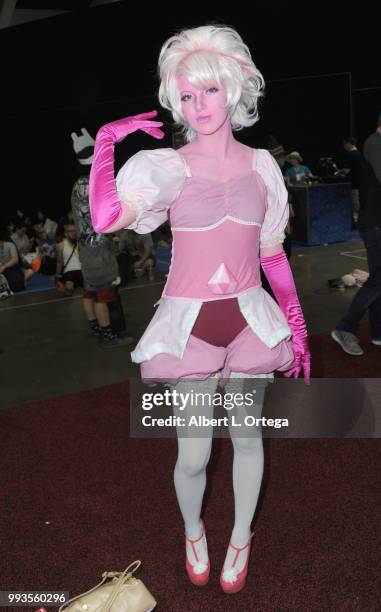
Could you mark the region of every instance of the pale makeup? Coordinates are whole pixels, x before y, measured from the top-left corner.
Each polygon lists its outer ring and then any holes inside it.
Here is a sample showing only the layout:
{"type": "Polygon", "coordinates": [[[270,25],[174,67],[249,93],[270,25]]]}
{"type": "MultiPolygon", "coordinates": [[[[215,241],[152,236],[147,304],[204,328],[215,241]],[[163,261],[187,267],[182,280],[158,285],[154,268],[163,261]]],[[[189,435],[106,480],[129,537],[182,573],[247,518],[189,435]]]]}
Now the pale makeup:
{"type": "Polygon", "coordinates": [[[215,84],[211,83],[201,87],[195,87],[183,74],[177,78],[183,113],[186,121],[197,133],[206,135],[215,133],[225,122],[229,120],[229,113],[227,107],[227,98],[225,89],[215,84]]]}

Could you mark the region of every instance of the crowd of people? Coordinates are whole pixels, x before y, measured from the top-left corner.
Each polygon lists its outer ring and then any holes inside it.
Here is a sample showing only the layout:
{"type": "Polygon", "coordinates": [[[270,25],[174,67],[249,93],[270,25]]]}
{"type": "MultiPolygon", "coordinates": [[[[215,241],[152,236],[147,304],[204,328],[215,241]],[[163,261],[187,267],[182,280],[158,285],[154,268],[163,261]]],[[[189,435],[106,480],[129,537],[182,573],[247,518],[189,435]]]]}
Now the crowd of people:
{"type": "Polygon", "coordinates": [[[31,218],[21,210],[17,210],[7,227],[0,232],[0,299],[25,290],[29,279],[36,273],[52,277],[59,296],[71,296],[76,288],[82,288],[83,307],[91,335],[98,337],[101,348],[110,348],[133,342],[133,338],[128,335],[123,309],[117,288],[127,284],[131,278],[137,278],[146,275],[149,281],[154,280],[154,270],[156,262],[156,247],[170,247],[170,232],[164,227],[152,234],[139,235],[132,230],[121,230],[110,236],[98,235],[92,230],[88,208],[87,189],[83,190],[85,177],[81,176],[74,185],[72,196],[72,209],[57,223],[40,210],[31,218]]]}
{"type": "MultiPolygon", "coordinates": [[[[82,264],[78,254],[77,229],[71,211],[57,222],[53,220],[40,210],[32,218],[18,209],[5,228],[0,230],[0,272],[5,278],[9,287],[9,293],[17,293],[25,290],[28,280],[36,273],[53,277],[58,290],[63,290],[64,295],[72,295],[74,288],[83,286],[82,264]]],[[[113,234],[113,249],[119,265],[120,284],[125,285],[131,277],[137,278],[146,274],[149,279],[153,280],[156,261],[155,251],[158,246],[164,248],[170,247],[170,236],[165,227],[155,235],[150,234],[140,235],[131,230],[122,230],[113,234]]]]}

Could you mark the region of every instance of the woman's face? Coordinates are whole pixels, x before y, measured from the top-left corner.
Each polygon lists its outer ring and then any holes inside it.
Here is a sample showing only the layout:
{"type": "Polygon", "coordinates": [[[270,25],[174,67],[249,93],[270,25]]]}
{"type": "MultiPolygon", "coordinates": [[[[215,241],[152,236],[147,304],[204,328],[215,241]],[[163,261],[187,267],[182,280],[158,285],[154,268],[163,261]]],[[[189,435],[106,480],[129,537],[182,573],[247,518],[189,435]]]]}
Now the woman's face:
{"type": "Polygon", "coordinates": [[[206,135],[213,134],[229,120],[229,113],[227,109],[227,97],[225,89],[213,84],[199,88],[192,85],[186,77],[182,75],[177,78],[181,101],[183,114],[186,121],[193,130],[200,134],[206,135]]]}
{"type": "Polygon", "coordinates": [[[65,226],[65,230],[64,232],[66,237],[70,240],[74,242],[75,241],[77,237],[76,232],[76,228],[74,225],[70,224],[69,224],[65,226]]]}

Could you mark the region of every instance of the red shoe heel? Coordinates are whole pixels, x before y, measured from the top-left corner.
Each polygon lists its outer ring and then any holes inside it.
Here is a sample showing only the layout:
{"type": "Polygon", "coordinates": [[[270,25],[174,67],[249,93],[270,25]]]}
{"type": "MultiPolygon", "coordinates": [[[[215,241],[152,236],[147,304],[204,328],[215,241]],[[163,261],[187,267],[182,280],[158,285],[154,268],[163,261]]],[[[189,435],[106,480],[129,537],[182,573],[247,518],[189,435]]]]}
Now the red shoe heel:
{"type": "Polygon", "coordinates": [[[206,547],[207,553],[208,551],[206,539],[205,528],[203,520],[201,518],[202,533],[200,537],[194,540],[192,540],[185,535],[186,540],[191,543],[193,551],[197,564],[204,565],[206,566],[206,569],[200,573],[194,573],[194,566],[188,561],[187,550],[186,553],[186,568],[189,578],[194,585],[199,586],[203,586],[209,581],[210,567],[209,557],[207,564],[202,564],[199,560],[194,544],[200,540],[205,536],[206,547]]]}
{"type": "Polygon", "coordinates": [[[248,543],[244,547],[240,548],[235,546],[230,543],[229,544],[230,547],[237,551],[233,561],[232,565],[226,573],[230,572],[233,578],[233,582],[224,580],[223,576],[225,572],[223,568],[222,569],[220,577],[220,583],[222,590],[226,593],[231,594],[239,592],[245,585],[246,577],[247,575],[250,557],[250,550],[249,550],[247,558],[245,565],[241,571],[237,572],[235,565],[239,556],[240,552],[241,552],[250,546],[251,542],[254,532],[252,532],[249,539],[248,543]]]}

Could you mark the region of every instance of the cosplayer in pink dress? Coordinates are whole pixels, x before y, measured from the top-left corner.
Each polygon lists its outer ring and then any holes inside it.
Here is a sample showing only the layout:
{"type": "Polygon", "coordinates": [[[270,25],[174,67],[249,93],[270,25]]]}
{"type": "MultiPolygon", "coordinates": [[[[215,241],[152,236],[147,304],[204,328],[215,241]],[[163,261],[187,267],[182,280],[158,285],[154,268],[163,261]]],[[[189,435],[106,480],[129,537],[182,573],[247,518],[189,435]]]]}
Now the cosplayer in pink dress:
{"type": "MultiPolygon", "coordinates": [[[[252,378],[272,378],[276,369],[296,378],[301,371],[309,379],[310,358],[306,328],[289,265],[282,246],[288,219],[287,193],[279,166],[266,150],[254,150],[238,142],[233,135],[233,130],[252,125],[258,120],[257,101],[263,87],[263,78],[253,62],[248,48],[234,29],[221,26],[207,26],[184,31],[168,40],[163,46],[159,60],[161,83],[159,96],[162,105],[172,111],[175,121],[183,127],[188,144],[177,151],[169,148],[140,151],[126,162],[114,180],[114,144],[139,128],[157,138],[164,136],[154,111],[108,124],[98,131],[90,182],[90,204],[95,231],[108,233],[127,227],[141,233],[151,232],[169,218],[173,235],[172,261],[166,285],[154,316],[132,354],[132,360],[140,365],[142,378],[165,381],[178,391],[202,390],[214,394],[221,378],[225,383],[225,392],[242,392],[245,380],[252,378]],[[278,300],[277,304],[260,285],[260,263],[278,300]]],[[[221,587],[227,593],[237,592],[245,585],[252,535],[250,528],[259,495],[263,471],[263,452],[262,437],[231,437],[234,449],[233,484],[235,503],[235,520],[220,578],[221,587]]],[[[178,438],[178,457],[174,473],[176,493],[184,521],[186,541],[186,567],[190,580],[197,585],[207,584],[210,568],[204,521],[200,517],[213,432],[211,427],[209,436],[178,438]]],[[[213,416],[213,406],[202,406],[202,414],[213,416]]]]}

